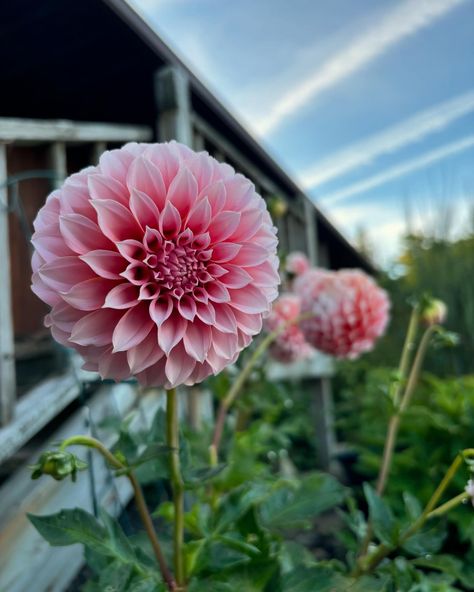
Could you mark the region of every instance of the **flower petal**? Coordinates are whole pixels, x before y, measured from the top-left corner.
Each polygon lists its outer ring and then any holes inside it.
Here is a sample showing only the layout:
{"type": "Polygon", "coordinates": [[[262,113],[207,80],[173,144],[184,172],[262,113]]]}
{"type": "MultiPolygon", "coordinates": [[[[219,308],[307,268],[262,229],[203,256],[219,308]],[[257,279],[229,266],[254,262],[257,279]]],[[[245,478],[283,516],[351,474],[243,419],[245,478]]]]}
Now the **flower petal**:
{"type": "Polygon", "coordinates": [[[168,190],[167,197],[168,201],[173,204],[180,213],[181,217],[185,218],[196,200],[198,191],[197,181],[186,166],[181,166],[176,176],[171,183],[168,190]]]}
{"type": "Polygon", "coordinates": [[[242,213],[234,211],[222,211],[213,218],[212,223],[209,228],[211,239],[214,243],[225,241],[228,237],[232,235],[239,225],[242,213]]]}
{"type": "Polygon", "coordinates": [[[138,302],[138,289],[135,285],[125,282],[115,286],[107,295],[103,307],[104,308],[124,309],[134,307],[138,302]]]}
{"type": "Polygon", "coordinates": [[[158,228],[159,220],[159,210],[152,199],[145,193],[136,189],[132,189],[130,199],[130,208],[137,220],[143,229],[147,227],[154,228],[158,228]]]}
{"type": "Polygon", "coordinates": [[[173,312],[169,317],[158,326],[158,343],[167,356],[170,352],[180,341],[183,337],[187,327],[188,323],[179,313],[173,312]]]}
{"type": "Polygon", "coordinates": [[[149,315],[147,304],[140,304],[132,308],[125,313],[120,320],[114,330],[112,338],[113,348],[113,352],[121,351],[125,351],[141,343],[149,334],[154,324],[149,315]]]}
{"type": "Polygon", "coordinates": [[[159,227],[161,234],[167,239],[171,239],[175,237],[179,232],[181,228],[181,217],[179,212],[176,208],[171,202],[167,201],[165,207],[160,216],[159,227]]]}
{"type": "Polygon", "coordinates": [[[60,216],[59,220],[60,230],[65,242],[70,249],[75,252],[82,255],[92,250],[101,249],[105,249],[111,246],[110,243],[101,231],[97,224],[93,222],[88,218],[79,214],[67,214],[69,215],[60,216]]]}
{"type": "Polygon", "coordinates": [[[143,233],[138,223],[135,219],[130,210],[118,202],[110,200],[92,200],[92,203],[98,214],[98,224],[104,235],[114,242],[122,241],[126,239],[138,239],[142,237],[143,233]]]}
{"type": "Polygon", "coordinates": [[[100,249],[98,250],[91,251],[81,256],[80,259],[86,263],[99,277],[110,279],[120,279],[119,274],[125,270],[126,263],[121,255],[115,251],[105,250],[100,249]]]}
{"type": "Polygon", "coordinates": [[[133,189],[148,195],[154,204],[157,206],[158,210],[162,210],[165,204],[166,196],[166,189],[160,169],[147,158],[144,156],[140,156],[132,162],[127,175],[127,185],[130,192],[133,193],[133,189]]]}
{"type": "Polygon", "coordinates": [[[101,278],[96,277],[79,283],[74,286],[66,293],[61,296],[70,305],[80,310],[91,311],[102,307],[104,303],[106,295],[116,284],[115,282],[101,278]]]}
{"type": "Polygon", "coordinates": [[[98,347],[103,346],[110,345],[114,328],[121,317],[123,312],[109,309],[99,309],[81,318],[74,326],[69,341],[73,343],[85,346],[93,345],[98,347]]]}
{"type": "Polygon", "coordinates": [[[211,345],[211,328],[207,325],[197,320],[192,323],[189,323],[183,338],[183,342],[186,352],[197,361],[201,363],[205,361],[207,353],[211,345]]]}

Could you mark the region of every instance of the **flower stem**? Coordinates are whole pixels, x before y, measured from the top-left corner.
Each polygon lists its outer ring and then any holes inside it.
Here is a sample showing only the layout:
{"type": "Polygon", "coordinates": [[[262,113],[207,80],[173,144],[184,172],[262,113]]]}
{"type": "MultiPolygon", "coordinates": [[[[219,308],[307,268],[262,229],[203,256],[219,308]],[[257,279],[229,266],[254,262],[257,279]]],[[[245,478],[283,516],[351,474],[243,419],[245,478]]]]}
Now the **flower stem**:
{"type": "Polygon", "coordinates": [[[135,502],[143,525],[151,544],[163,578],[170,592],[176,592],[176,584],[166,562],[149,512],[147,507],[141,486],[130,468],[125,465],[109,450],[97,439],[87,436],[81,436],[77,435],[69,438],[63,441],[59,450],[65,450],[68,446],[79,445],[97,450],[114,469],[123,471],[123,475],[128,478],[133,489],[135,502]]]}
{"type": "Polygon", "coordinates": [[[179,429],[177,396],[176,389],[167,390],[167,405],[166,409],[167,417],[167,443],[170,448],[170,464],[171,482],[173,494],[174,512],[174,531],[173,535],[174,561],[175,576],[180,590],[184,590],[185,582],[185,574],[183,548],[184,540],[184,484],[181,473],[179,451],[179,429]]]}
{"type": "Polygon", "coordinates": [[[425,331],[416,354],[408,380],[405,391],[396,411],[389,423],[383,455],[383,459],[382,464],[378,478],[376,490],[379,495],[382,495],[385,489],[391,468],[394,450],[395,447],[402,415],[410,404],[429,345],[432,335],[440,328],[436,325],[432,325],[425,331]]]}
{"type": "Polygon", "coordinates": [[[230,408],[240,394],[242,389],[250,375],[256,364],[270,346],[277,338],[282,333],[289,327],[313,316],[313,313],[303,313],[303,314],[283,324],[274,331],[265,336],[254,351],[241,371],[225,397],[221,401],[217,415],[213,437],[209,452],[211,461],[211,464],[217,464],[218,456],[218,451],[222,437],[227,414],[230,408]]]}

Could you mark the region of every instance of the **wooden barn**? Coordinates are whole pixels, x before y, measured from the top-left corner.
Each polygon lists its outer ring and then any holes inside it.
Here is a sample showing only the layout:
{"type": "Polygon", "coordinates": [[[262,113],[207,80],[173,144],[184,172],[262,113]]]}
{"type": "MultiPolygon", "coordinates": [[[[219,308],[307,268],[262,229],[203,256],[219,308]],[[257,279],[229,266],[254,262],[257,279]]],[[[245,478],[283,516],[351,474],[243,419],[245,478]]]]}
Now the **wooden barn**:
{"type": "MultiPolygon", "coordinates": [[[[227,162],[252,179],[264,199],[279,198],[287,204],[287,212],[278,222],[282,252],[304,250],[314,263],[332,268],[361,267],[371,272],[371,266],[344,238],[314,206],[293,181],[124,0],[82,0],[78,2],[20,0],[2,3],[0,28],[0,260],[0,592],[63,591],[82,563],[76,548],[49,549],[24,518],[26,512],[47,513],[62,507],[91,506],[93,499],[118,514],[130,495],[125,485],[113,486],[106,468],[96,461],[93,480],[81,479],[75,485],[48,480],[30,481],[28,467],[46,447],[72,433],[96,430],[101,419],[109,415],[124,414],[138,404],[145,411],[157,401],[153,392],[137,400],[137,388],[132,384],[103,384],[96,376],[79,370],[78,359],[54,343],[42,325],[46,307],[30,292],[30,240],[32,221],[48,194],[67,175],[95,162],[106,147],[115,147],[129,141],[178,140],[227,162]]],[[[323,430],[328,417],[330,363],[326,359],[300,370],[313,380],[319,410],[320,454],[324,464],[329,464],[331,429],[323,430]]]]}

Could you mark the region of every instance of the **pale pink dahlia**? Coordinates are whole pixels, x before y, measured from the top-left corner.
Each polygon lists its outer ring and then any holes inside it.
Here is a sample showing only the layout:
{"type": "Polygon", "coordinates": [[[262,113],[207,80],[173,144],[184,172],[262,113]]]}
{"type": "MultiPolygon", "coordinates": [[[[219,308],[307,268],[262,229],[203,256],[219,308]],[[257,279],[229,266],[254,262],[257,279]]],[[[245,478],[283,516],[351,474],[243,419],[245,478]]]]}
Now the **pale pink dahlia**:
{"type": "Polygon", "coordinates": [[[310,267],[310,263],[307,257],[304,253],[298,251],[294,251],[287,256],[285,264],[285,268],[287,272],[293,275],[299,276],[308,271],[310,267]]]}
{"type": "Polygon", "coordinates": [[[302,299],[302,314],[314,314],[311,318],[302,321],[301,325],[307,341],[315,348],[325,353],[342,358],[357,358],[360,354],[372,350],[376,340],[383,334],[388,321],[390,304],[386,292],[378,286],[371,277],[359,270],[343,270],[336,272],[319,269],[312,269],[295,280],[295,291],[302,299]]]}
{"type": "Polygon", "coordinates": [[[221,164],[204,152],[196,153],[183,145],[172,142],[167,144],[128,144],[121,149],[104,152],[97,167],[90,167],[68,178],[62,187],[50,195],[34,222],[33,291],[53,308],[45,321],[57,341],[74,348],[84,357],[86,369],[100,372],[101,377],[119,380],[134,376],[143,384],[170,387],[198,382],[235,361],[239,353],[261,329],[262,320],[276,296],[278,281],[275,231],[264,201],[255,191],[253,184],[226,164],[221,164]]]}
{"type": "Polygon", "coordinates": [[[310,345],[306,342],[304,335],[298,323],[288,324],[292,321],[296,321],[300,315],[301,309],[301,300],[296,294],[284,293],[274,303],[271,313],[265,321],[265,328],[270,332],[276,331],[285,325],[288,325],[277,337],[270,347],[270,353],[272,357],[281,362],[285,363],[289,363],[307,358],[311,355],[312,349],[310,345]]]}

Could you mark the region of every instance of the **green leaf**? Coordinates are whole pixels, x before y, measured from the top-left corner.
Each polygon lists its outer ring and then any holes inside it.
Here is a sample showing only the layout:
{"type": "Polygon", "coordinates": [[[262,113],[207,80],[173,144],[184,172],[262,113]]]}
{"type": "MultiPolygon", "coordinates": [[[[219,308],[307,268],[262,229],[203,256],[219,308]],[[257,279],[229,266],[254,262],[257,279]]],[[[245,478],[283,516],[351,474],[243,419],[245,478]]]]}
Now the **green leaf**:
{"type": "Polygon", "coordinates": [[[69,510],[62,510],[58,513],[50,515],[40,516],[28,514],[29,519],[41,535],[53,546],[65,546],[79,543],[83,544],[89,548],[105,555],[114,555],[113,551],[110,546],[105,528],[89,513],[79,508],[69,510]]]}
{"type": "Polygon", "coordinates": [[[258,557],[261,553],[260,549],[253,545],[245,541],[245,539],[237,533],[232,533],[232,535],[220,535],[216,537],[216,540],[229,548],[239,552],[248,556],[252,558],[258,557]]]}
{"type": "Polygon", "coordinates": [[[107,569],[102,572],[99,579],[100,589],[106,592],[126,592],[129,590],[128,585],[134,568],[128,564],[113,562],[107,569]]]}
{"type": "Polygon", "coordinates": [[[303,567],[299,567],[282,577],[282,592],[342,592],[350,589],[348,580],[338,573],[326,567],[315,566],[310,568],[303,567]]]}
{"type": "Polygon", "coordinates": [[[124,563],[137,563],[137,558],[130,542],[126,536],[117,520],[111,516],[102,508],[100,508],[99,513],[100,518],[108,533],[111,547],[113,551],[114,556],[120,559],[124,563]]]}
{"type": "Polygon", "coordinates": [[[264,524],[270,528],[279,529],[299,526],[314,518],[323,512],[340,504],[344,501],[346,494],[344,487],[332,476],[321,473],[315,473],[304,477],[301,481],[281,487],[268,497],[261,506],[261,516],[264,524]]]}
{"type": "Polygon", "coordinates": [[[396,546],[399,534],[399,528],[391,510],[385,502],[380,497],[368,483],[364,483],[363,487],[365,496],[369,507],[369,515],[373,528],[375,534],[381,542],[389,546],[396,546]]]}
{"type": "Polygon", "coordinates": [[[416,556],[436,553],[440,550],[447,534],[445,529],[442,524],[437,524],[419,531],[405,541],[402,548],[412,555],[416,556]]]}
{"type": "Polygon", "coordinates": [[[422,513],[422,508],[420,503],[417,498],[407,491],[403,492],[403,499],[408,516],[412,522],[416,521],[422,513]]]}
{"type": "Polygon", "coordinates": [[[221,464],[215,467],[205,467],[197,469],[189,470],[184,473],[184,483],[186,489],[194,489],[212,480],[223,471],[226,466],[225,464],[221,464]]]}
{"type": "Polygon", "coordinates": [[[167,592],[167,587],[163,584],[158,583],[152,578],[133,578],[125,592],[167,592]]]}

